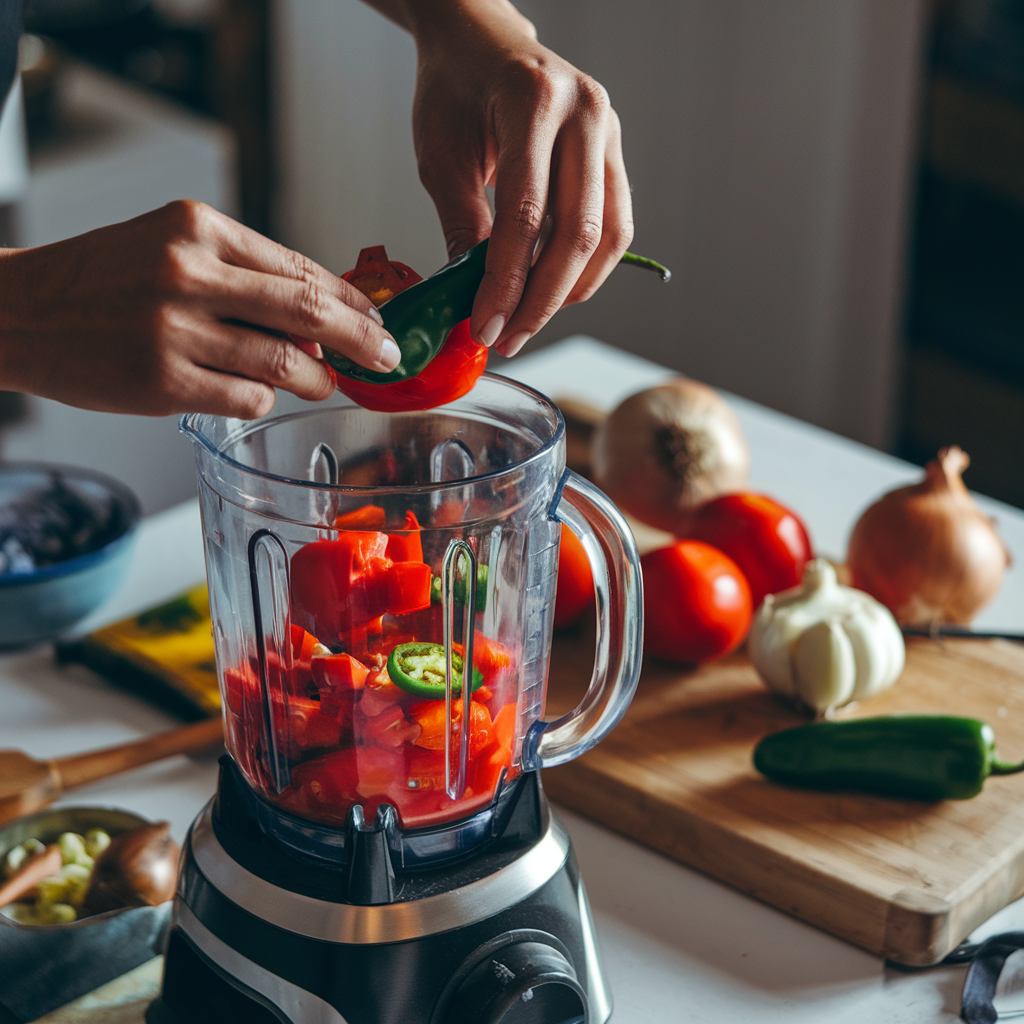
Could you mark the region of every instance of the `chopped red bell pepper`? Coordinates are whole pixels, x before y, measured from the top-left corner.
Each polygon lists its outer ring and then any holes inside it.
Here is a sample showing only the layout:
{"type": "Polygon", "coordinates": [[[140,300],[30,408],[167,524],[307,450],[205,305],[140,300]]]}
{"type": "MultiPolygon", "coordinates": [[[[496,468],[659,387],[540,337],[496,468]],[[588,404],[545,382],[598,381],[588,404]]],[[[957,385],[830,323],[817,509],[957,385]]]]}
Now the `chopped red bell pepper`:
{"type": "Polygon", "coordinates": [[[387,588],[387,611],[395,615],[409,613],[425,607],[423,594],[429,604],[431,576],[430,566],[420,561],[401,561],[393,562],[386,576],[387,588]]]}
{"type": "Polygon", "coordinates": [[[369,669],[359,661],[346,653],[314,657],[312,661],[312,677],[322,702],[326,704],[337,704],[342,694],[362,689],[369,674],[369,669]]]}
{"type": "Polygon", "coordinates": [[[413,512],[407,511],[404,531],[389,533],[386,555],[395,562],[423,562],[422,540],[420,535],[421,527],[413,512]]]}
{"type": "Polygon", "coordinates": [[[384,528],[386,520],[386,514],[384,509],[378,506],[367,505],[336,517],[333,524],[334,528],[339,530],[378,531],[384,528]]]}
{"type": "Polygon", "coordinates": [[[401,614],[428,607],[430,602],[430,570],[424,563],[395,562],[386,557],[387,535],[379,532],[344,531],[336,539],[311,542],[298,550],[291,558],[291,580],[293,616],[300,621],[313,624],[318,636],[335,638],[368,625],[386,613],[401,614]]]}

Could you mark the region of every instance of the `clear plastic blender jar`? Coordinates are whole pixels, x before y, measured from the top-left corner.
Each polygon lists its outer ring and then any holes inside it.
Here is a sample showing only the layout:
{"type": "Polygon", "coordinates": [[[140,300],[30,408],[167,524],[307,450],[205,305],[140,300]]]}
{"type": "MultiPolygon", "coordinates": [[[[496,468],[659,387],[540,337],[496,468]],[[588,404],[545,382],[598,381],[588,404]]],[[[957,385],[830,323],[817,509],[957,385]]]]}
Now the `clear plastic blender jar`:
{"type": "Polygon", "coordinates": [[[400,833],[415,836],[469,829],[460,844],[433,844],[438,851],[470,847],[525,772],[566,761],[592,747],[623,715],[637,683],[641,652],[641,582],[636,548],[628,528],[604,494],[564,468],[564,424],[558,410],[540,394],[507,379],[486,374],[468,396],[429,412],[386,414],[367,411],[340,395],[305,411],[250,422],[197,414],[183,418],[182,428],[195,444],[213,625],[228,748],[255,794],[306,837],[315,823],[328,829],[387,816],[400,833]],[[562,521],[581,538],[594,569],[598,630],[593,680],[578,708],[554,723],[543,716],[562,521]]]}

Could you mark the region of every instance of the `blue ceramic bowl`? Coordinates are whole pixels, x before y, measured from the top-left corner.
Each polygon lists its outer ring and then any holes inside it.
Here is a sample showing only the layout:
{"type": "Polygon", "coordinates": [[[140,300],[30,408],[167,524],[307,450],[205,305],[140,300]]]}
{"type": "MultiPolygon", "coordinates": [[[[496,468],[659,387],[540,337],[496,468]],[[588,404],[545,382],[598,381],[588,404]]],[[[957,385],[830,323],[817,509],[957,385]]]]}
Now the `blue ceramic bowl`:
{"type": "Polygon", "coordinates": [[[86,500],[112,500],[115,512],[114,535],[99,549],[26,573],[5,573],[0,576],[0,648],[22,646],[56,639],[95,609],[113,594],[123,579],[129,564],[141,512],[137,498],[125,485],[107,476],[87,469],[41,463],[8,463],[0,465],[0,508],[31,492],[44,489],[57,473],[62,482],[86,500]]]}

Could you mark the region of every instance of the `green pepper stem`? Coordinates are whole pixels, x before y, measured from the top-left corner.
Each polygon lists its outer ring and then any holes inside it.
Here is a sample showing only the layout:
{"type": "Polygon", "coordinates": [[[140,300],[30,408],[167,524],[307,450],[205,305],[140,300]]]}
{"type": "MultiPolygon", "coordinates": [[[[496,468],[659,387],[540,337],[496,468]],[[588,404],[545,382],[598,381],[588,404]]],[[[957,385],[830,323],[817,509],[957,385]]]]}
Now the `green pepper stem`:
{"type": "Polygon", "coordinates": [[[993,756],[991,763],[990,775],[1005,775],[1019,773],[1024,771],[1024,761],[1014,764],[1001,760],[993,756]]]}
{"type": "Polygon", "coordinates": [[[620,263],[631,264],[646,269],[652,270],[660,274],[663,282],[668,282],[671,278],[671,271],[661,264],[653,260],[627,251],[620,259],[620,263]]]}

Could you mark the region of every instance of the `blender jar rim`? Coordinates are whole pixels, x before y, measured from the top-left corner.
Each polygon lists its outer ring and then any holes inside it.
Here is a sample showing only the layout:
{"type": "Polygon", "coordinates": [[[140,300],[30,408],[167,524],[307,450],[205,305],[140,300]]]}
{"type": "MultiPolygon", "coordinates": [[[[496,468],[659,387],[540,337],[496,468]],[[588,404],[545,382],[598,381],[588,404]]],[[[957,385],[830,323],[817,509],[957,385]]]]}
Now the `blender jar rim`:
{"type": "MultiPolygon", "coordinates": [[[[179,430],[204,448],[215,458],[242,472],[280,483],[335,492],[368,494],[401,491],[406,493],[433,492],[463,487],[470,483],[476,484],[515,472],[546,456],[556,446],[565,434],[565,420],[558,406],[541,392],[517,380],[488,371],[482,377],[522,391],[549,407],[555,414],[555,428],[551,437],[527,457],[510,465],[481,474],[444,481],[412,485],[392,486],[336,484],[284,476],[247,465],[229,455],[193,424],[201,417],[212,415],[205,413],[185,413],[179,419],[179,430]]],[[[322,406],[285,414],[276,418],[279,422],[311,416],[323,411],[322,406]]]]}

